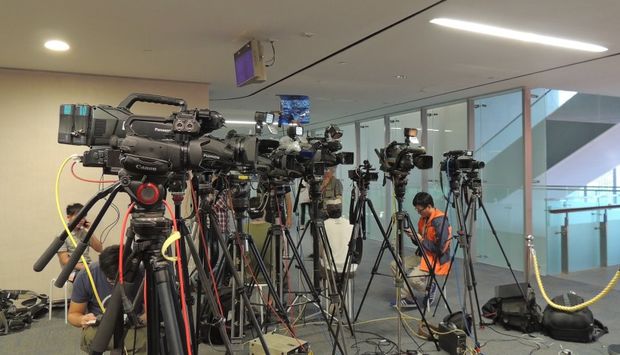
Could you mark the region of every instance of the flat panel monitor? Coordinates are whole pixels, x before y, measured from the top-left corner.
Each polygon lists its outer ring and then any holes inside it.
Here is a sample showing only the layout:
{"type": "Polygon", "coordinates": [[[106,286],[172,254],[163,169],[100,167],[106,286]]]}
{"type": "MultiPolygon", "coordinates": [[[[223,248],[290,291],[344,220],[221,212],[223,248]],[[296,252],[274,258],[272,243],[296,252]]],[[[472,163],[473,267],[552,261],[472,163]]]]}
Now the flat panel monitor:
{"type": "Polygon", "coordinates": [[[306,124],[310,123],[310,100],[308,96],[304,95],[279,95],[280,99],[280,110],[281,112],[279,122],[281,124],[288,124],[293,121],[297,121],[301,124],[306,124]]]}
{"type": "Polygon", "coordinates": [[[234,54],[236,81],[237,88],[253,83],[258,83],[266,81],[265,68],[262,58],[262,53],[259,41],[253,40],[246,44],[234,54]]]}

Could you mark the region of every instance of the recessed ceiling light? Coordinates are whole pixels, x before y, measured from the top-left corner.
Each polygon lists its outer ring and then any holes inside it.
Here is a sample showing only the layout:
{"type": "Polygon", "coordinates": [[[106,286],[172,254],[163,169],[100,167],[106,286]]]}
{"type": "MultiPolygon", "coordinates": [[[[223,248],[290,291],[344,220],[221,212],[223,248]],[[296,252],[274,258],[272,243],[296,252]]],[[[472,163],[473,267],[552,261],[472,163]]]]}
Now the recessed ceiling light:
{"type": "Polygon", "coordinates": [[[430,21],[431,23],[447,27],[487,35],[504,38],[559,47],[579,50],[591,52],[603,52],[608,50],[608,48],[593,44],[572,40],[531,33],[477,23],[447,18],[435,18],[430,21]]]}
{"type": "Polygon", "coordinates": [[[44,46],[48,49],[54,51],[66,51],[70,49],[70,47],[66,42],[59,40],[50,40],[46,42],[45,42],[44,46]]]}
{"type": "Polygon", "coordinates": [[[394,77],[397,79],[405,79],[407,78],[406,75],[395,75],[394,77]]]}

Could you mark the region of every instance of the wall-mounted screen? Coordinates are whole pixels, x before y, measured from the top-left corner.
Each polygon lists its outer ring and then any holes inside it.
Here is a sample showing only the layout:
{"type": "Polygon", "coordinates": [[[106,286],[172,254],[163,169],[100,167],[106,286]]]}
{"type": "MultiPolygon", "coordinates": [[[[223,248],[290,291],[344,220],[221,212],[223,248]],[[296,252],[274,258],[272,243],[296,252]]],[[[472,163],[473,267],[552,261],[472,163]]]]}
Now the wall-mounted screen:
{"type": "Polygon", "coordinates": [[[306,124],[310,123],[310,100],[308,96],[304,95],[279,95],[280,99],[280,111],[281,111],[279,123],[282,124],[288,124],[293,121],[297,121],[301,124],[306,124]]]}

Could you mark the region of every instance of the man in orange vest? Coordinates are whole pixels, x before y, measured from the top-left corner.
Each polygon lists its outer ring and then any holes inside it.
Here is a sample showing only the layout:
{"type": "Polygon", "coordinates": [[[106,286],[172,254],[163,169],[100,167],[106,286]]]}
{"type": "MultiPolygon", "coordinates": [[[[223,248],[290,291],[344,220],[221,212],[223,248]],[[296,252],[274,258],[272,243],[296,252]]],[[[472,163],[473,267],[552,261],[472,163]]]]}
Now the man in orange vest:
{"type": "MultiPolygon", "coordinates": [[[[420,216],[417,233],[420,244],[416,255],[406,256],[403,260],[403,266],[410,284],[414,292],[425,293],[427,283],[429,279],[429,270],[434,270],[435,275],[446,275],[450,267],[450,253],[451,227],[445,214],[440,210],[434,207],[434,202],[432,196],[425,192],[420,192],[413,198],[413,205],[420,216]],[[429,263],[422,256],[424,252],[429,263]]],[[[411,295],[405,284],[402,289],[401,307],[408,308],[416,306],[412,298],[416,295],[411,295]]],[[[423,303],[427,301],[434,302],[436,286],[433,282],[428,298],[424,298],[423,303]]],[[[411,228],[404,231],[416,242],[411,228]]],[[[391,264],[393,274],[396,275],[397,269],[394,260],[391,264]]]]}

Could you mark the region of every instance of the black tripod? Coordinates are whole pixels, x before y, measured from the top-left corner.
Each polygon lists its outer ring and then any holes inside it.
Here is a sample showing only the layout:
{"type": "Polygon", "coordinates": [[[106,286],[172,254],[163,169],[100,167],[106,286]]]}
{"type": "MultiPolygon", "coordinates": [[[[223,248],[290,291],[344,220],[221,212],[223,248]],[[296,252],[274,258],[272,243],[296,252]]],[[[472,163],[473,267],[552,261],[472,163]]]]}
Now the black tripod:
{"type": "MultiPolygon", "coordinates": [[[[297,245],[296,245],[288,229],[282,223],[281,218],[274,218],[273,223],[267,235],[261,254],[262,258],[273,246],[275,250],[274,273],[278,288],[280,297],[284,296],[284,282],[287,278],[294,260],[300,272],[303,280],[308,287],[311,298],[308,302],[317,306],[320,313],[328,325],[328,329],[334,341],[333,352],[337,348],[341,353],[346,354],[347,350],[346,342],[342,334],[342,345],[339,340],[340,330],[342,326],[341,321],[337,319],[337,328],[335,332],[331,326],[335,312],[332,313],[332,317],[328,320],[326,312],[321,303],[321,275],[315,263],[314,276],[314,283],[304,264],[303,259],[299,252],[299,247],[303,239],[303,233],[297,245]],[[285,240],[292,253],[292,259],[285,270],[283,269],[282,244],[285,240]]],[[[322,220],[320,222],[320,228],[314,217],[318,215],[321,194],[319,188],[319,182],[311,183],[311,191],[316,191],[311,196],[313,210],[312,214],[313,218],[306,227],[314,220],[317,224],[312,225],[318,227],[312,229],[312,235],[321,236],[313,239],[313,250],[318,250],[314,253],[317,264],[320,253],[319,240],[324,241],[326,253],[325,260],[330,260],[333,265],[333,257],[322,220]],[[318,234],[320,229],[322,233],[318,234]]],[[[277,210],[283,211],[282,197],[283,193],[278,182],[272,181],[268,185],[270,203],[267,205],[277,210]]],[[[333,306],[340,306],[340,292],[333,299],[333,306]]],[[[297,298],[288,306],[293,307],[299,305],[297,298]]]]}
{"type": "MultiPolygon", "coordinates": [[[[126,295],[125,283],[132,284],[138,272],[140,264],[144,265],[146,278],[147,312],[147,343],[149,354],[188,354],[195,339],[191,339],[192,333],[189,329],[189,322],[183,322],[181,310],[175,300],[179,299],[173,272],[168,263],[163,257],[161,249],[164,241],[170,234],[171,222],[164,217],[164,205],[167,177],[141,176],[133,177],[122,170],[120,175],[122,183],[117,183],[100,192],[87,203],[69,226],[71,231],[97,201],[109,194],[110,196],[96,217],[90,232],[79,243],[69,262],[59,277],[61,287],[89,242],[90,237],[117,193],[123,188],[130,196],[135,205],[125,249],[131,252],[124,260],[125,269],[124,282],[117,282],[114,287],[108,305],[91,346],[92,352],[98,354],[106,350],[113,335],[115,348],[122,346],[124,337],[123,313],[129,314],[130,325],[137,326],[137,320],[133,306],[126,295]],[[187,342],[181,341],[184,336],[187,342]]],[[[56,238],[35,264],[35,271],[41,271],[67,237],[66,231],[56,238]]],[[[217,307],[203,269],[199,273],[210,307],[217,307]]],[[[260,333],[260,328],[254,316],[254,324],[259,332],[259,337],[265,351],[269,353],[266,342],[260,333]]],[[[193,256],[198,264],[198,254],[192,242],[188,238],[187,243],[193,256]]],[[[223,322],[219,322],[221,337],[226,338],[226,331],[223,322]]],[[[224,341],[229,354],[233,353],[229,342],[224,341]]],[[[140,292],[135,302],[139,302],[140,292]]],[[[231,263],[230,255],[226,260],[231,263]]],[[[221,235],[216,233],[221,241],[221,235]]]]}
{"type": "Polygon", "coordinates": [[[459,247],[463,250],[463,260],[464,280],[466,288],[464,307],[466,308],[468,299],[471,313],[467,313],[466,309],[462,310],[464,315],[471,314],[474,339],[478,344],[477,332],[475,322],[473,300],[475,299],[480,326],[484,324],[477,291],[477,283],[473,266],[473,260],[471,252],[471,241],[473,237],[474,224],[477,218],[476,211],[481,208],[488,224],[513,278],[524,300],[528,304],[527,297],[516,277],[513,269],[485,207],[481,196],[482,192],[481,180],[477,169],[472,169],[465,171],[455,171],[448,177],[450,181],[450,190],[446,199],[446,211],[451,202],[449,197],[454,196],[452,204],[455,210],[459,228],[456,235],[457,241],[453,253],[449,270],[442,287],[446,284],[459,247]]]}
{"type": "MultiPolygon", "coordinates": [[[[243,232],[243,217],[249,206],[249,187],[246,181],[234,181],[237,187],[233,193],[233,207],[236,219],[236,229],[234,236],[233,255],[239,254],[239,260],[238,264],[243,272],[248,266],[252,274],[252,278],[249,283],[245,283],[241,285],[233,285],[233,303],[235,300],[235,292],[238,287],[246,287],[246,292],[251,293],[259,275],[263,275],[263,280],[267,286],[269,292],[272,296],[276,309],[271,308],[275,314],[282,322],[284,326],[288,329],[292,336],[296,336],[288,319],[285,308],[282,303],[282,299],[275,286],[264,262],[265,250],[261,253],[254,242],[252,236],[243,232]],[[248,253],[252,256],[258,268],[259,274],[254,271],[247,258],[248,253]]],[[[258,290],[259,296],[263,298],[262,291],[258,290]]],[[[269,305],[268,301],[263,299],[265,304],[269,305]]],[[[233,314],[235,308],[233,306],[233,314]]]]}
{"type": "MultiPolygon", "coordinates": [[[[396,282],[397,292],[397,303],[399,318],[401,317],[400,306],[401,289],[404,283],[414,302],[424,324],[429,331],[431,339],[439,351],[439,346],[438,341],[428,324],[425,316],[426,310],[426,304],[423,309],[417,299],[408,279],[402,262],[403,250],[403,245],[402,241],[406,226],[413,226],[410,218],[407,212],[402,209],[407,181],[408,172],[397,172],[395,171],[391,173],[391,179],[394,185],[394,190],[397,202],[397,211],[394,215],[389,224],[387,230],[384,229],[378,216],[371,200],[367,198],[367,185],[362,184],[358,184],[358,188],[360,193],[355,210],[357,225],[361,224],[361,220],[362,212],[367,204],[384,239],[371,272],[371,275],[356,314],[355,321],[357,321],[362,309],[365,300],[375,275],[379,274],[378,271],[381,261],[386,249],[390,252],[397,268],[396,282]],[[395,220],[397,231],[397,245],[398,251],[395,250],[389,239],[395,220]]],[[[433,282],[439,285],[436,279],[432,268],[429,268],[429,276],[433,282]]],[[[414,243],[420,246],[422,245],[417,233],[413,233],[414,243]]],[[[442,289],[438,288],[441,296],[449,309],[449,306],[442,289]]],[[[424,251],[422,255],[428,265],[431,265],[424,251]]],[[[355,232],[360,229],[359,226],[354,228],[352,239],[356,238],[355,232]]],[[[399,322],[399,339],[398,346],[400,349],[400,319],[399,322]]]]}

